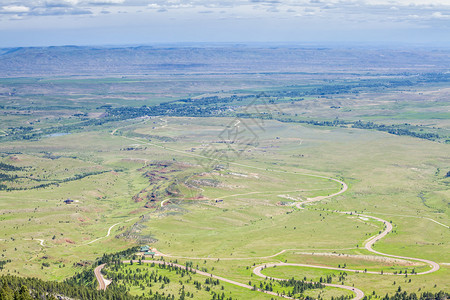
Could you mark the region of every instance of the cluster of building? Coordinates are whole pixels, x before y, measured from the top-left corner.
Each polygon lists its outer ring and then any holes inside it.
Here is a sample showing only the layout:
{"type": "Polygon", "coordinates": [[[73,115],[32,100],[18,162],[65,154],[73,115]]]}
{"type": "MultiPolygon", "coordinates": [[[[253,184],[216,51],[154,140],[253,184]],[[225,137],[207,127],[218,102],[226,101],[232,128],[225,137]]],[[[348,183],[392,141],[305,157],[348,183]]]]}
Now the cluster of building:
{"type": "Polygon", "coordinates": [[[140,252],[144,255],[151,255],[153,256],[157,254],[156,248],[151,247],[147,245],[145,245],[140,247],[140,252]]]}

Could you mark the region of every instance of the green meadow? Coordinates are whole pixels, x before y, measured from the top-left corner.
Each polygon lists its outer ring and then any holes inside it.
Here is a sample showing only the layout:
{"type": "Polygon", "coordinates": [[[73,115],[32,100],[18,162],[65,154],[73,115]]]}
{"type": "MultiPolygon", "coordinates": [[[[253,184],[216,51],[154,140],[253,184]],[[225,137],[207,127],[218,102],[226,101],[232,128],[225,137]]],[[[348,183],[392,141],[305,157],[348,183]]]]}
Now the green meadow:
{"type": "MultiPolygon", "coordinates": [[[[200,74],[164,74],[159,76],[16,78],[0,79],[0,87],[18,92],[0,94],[0,262],[0,273],[60,281],[92,268],[100,257],[136,246],[149,245],[165,255],[164,260],[191,266],[240,283],[264,287],[270,282],[275,292],[289,292],[292,288],[255,275],[252,269],[270,263],[291,263],[340,269],[335,270],[298,266],[279,266],[262,270],[265,276],[288,279],[319,281],[329,276],[333,283],[359,288],[368,296],[380,298],[400,290],[410,293],[449,291],[450,256],[449,251],[450,183],[448,87],[446,82],[426,82],[392,88],[375,88],[385,81],[369,76],[366,82],[354,74],[335,81],[331,80],[342,75],[327,74],[330,80],[317,79],[317,74],[274,75],[246,74],[213,75],[200,74]],[[386,254],[431,260],[439,264],[440,270],[426,275],[412,275],[430,270],[430,266],[422,262],[378,255],[365,249],[365,242],[385,229],[383,223],[353,213],[378,217],[392,224],[394,230],[374,244],[373,249],[386,254]],[[437,134],[437,138],[419,138],[411,135],[351,127],[357,120],[424,133],[437,134]],[[170,108],[162,115],[154,115],[149,110],[163,103],[170,108]],[[178,110],[176,104],[193,110],[192,114],[178,110]],[[348,190],[338,193],[345,187],[338,180],[346,183],[348,190]],[[269,98],[269,105],[260,104],[269,98]]],[[[107,264],[103,272],[106,278],[114,278],[112,286],[124,286],[131,295],[170,294],[179,299],[182,288],[193,299],[212,299],[214,293],[235,299],[271,299],[277,297],[224,282],[212,286],[199,273],[181,276],[179,272],[145,264],[107,264]],[[168,278],[170,282],[149,282],[148,278],[124,280],[125,275],[149,274],[153,272],[168,278]]],[[[348,299],[354,296],[349,290],[327,287],[303,291],[302,298],[348,299]]]]}
{"type": "MultiPolygon", "coordinates": [[[[367,294],[383,295],[397,291],[399,286],[409,292],[447,290],[449,233],[447,228],[430,220],[448,225],[449,178],[443,177],[449,168],[448,145],[409,137],[399,137],[380,132],[346,128],[333,128],[265,121],[263,125],[251,124],[243,135],[251,142],[244,144],[224,144],[222,131],[236,120],[229,118],[198,118],[164,117],[119,122],[105,126],[100,130],[44,138],[38,141],[14,141],[0,144],[1,162],[23,169],[7,173],[21,176],[22,183],[11,183],[11,187],[22,186],[22,190],[0,191],[1,258],[11,260],[1,272],[54,280],[60,280],[81,270],[100,255],[125,249],[139,242],[139,237],[152,241],[150,245],[179,262],[193,261],[205,266],[213,274],[244,283],[265,281],[251,274],[254,266],[271,262],[284,262],[359,269],[362,273],[347,272],[344,283],[360,288],[367,294]],[[335,213],[334,211],[357,211],[393,222],[394,231],[375,245],[375,249],[384,253],[429,259],[442,264],[439,271],[428,275],[404,276],[363,274],[362,270],[392,272],[408,270],[425,271],[430,267],[421,264],[378,259],[363,247],[364,241],[382,230],[381,224],[373,220],[335,213]],[[349,188],[344,194],[295,208],[295,202],[339,192],[341,185],[333,181],[310,174],[340,179],[348,184],[349,188]],[[35,188],[36,180],[55,183],[44,188],[35,188]],[[76,174],[88,174],[93,171],[100,172],[78,179],[73,179],[76,174]],[[75,200],[70,204],[63,203],[65,199],[75,200]]],[[[325,270],[302,267],[277,267],[262,271],[266,276],[314,280],[327,275],[339,277],[339,271],[325,270]]],[[[224,291],[232,297],[254,299],[268,296],[224,283],[224,291]]],[[[310,291],[307,295],[326,298],[349,294],[339,289],[329,288],[319,291],[310,291]]],[[[133,285],[129,292],[138,295],[149,291],[133,285]]],[[[167,293],[180,289],[175,283],[163,291],[167,293]]],[[[210,294],[197,291],[196,298],[208,298],[210,294]]],[[[168,274],[174,283],[179,281],[175,275],[168,274]]]]}

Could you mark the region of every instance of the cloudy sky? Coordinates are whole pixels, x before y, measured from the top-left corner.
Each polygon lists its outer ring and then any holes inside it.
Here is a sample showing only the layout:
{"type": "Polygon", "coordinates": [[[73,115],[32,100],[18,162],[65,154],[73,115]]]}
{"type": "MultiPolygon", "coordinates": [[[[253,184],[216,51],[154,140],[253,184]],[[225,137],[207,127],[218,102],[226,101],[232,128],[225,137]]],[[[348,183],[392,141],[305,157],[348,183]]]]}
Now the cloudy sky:
{"type": "Polygon", "coordinates": [[[17,0],[0,0],[0,47],[59,45],[121,45],[188,42],[284,42],[302,44],[308,43],[319,44],[335,43],[385,44],[400,45],[406,43],[430,46],[450,46],[450,0],[218,0],[17,0]]]}

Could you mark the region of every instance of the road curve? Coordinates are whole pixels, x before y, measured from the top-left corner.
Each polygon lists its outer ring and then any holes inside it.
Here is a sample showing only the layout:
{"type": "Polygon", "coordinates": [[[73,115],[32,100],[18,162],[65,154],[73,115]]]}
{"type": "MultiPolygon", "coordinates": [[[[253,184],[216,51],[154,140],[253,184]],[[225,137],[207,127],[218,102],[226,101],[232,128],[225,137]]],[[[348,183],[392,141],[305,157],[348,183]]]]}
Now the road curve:
{"type": "Polygon", "coordinates": [[[350,250],[357,249],[356,247],[354,248],[345,248],[335,249],[337,248],[329,249],[309,249],[311,248],[305,249],[284,249],[274,254],[265,256],[257,257],[194,257],[180,256],[168,254],[163,253],[159,251],[157,251],[157,255],[172,258],[178,259],[199,260],[226,260],[224,261],[231,260],[251,260],[266,259],[275,257],[280,255],[288,251],[318,251],[316,250],[325,251],[337,251],[350,250]]]}
{"type": "MultiPolygon", "coordinates": [[[[413,274],[416,275],[422,275],[432,273],[439,270],[439,264],[429,260],[393,255],[384,253],[377,251],[372,248],[375,242],[386,236],[390,232],[392,231],[392,224],[380,218],[367,215],[345,212],[339,212],[337,213],[351,214],[376,220],[384,223],[386,227],[383,232],[369,239],[365,244],[365,249],[376,254],[396,258],[412,260],[423,262],[431,266],[430,270],[424,272],[413,274]]],[[[303,201],[295,203],[296,208],[303,209],[302,205],[305,204],[319,201],[336,196],[345,192],[348,188],[347,184],[341,180],[319,175],[293,172],[261,168],[235,162],[229,162],[229,164],[244,167],[277,173],[294,174],[331,180],[341,184],[342,188],[336,193],[326,196],[320,196],[303,201]]],[[[215,161],[222,161],[219,159],[212,159],[209,157],[197,154],[188,154],[183,151],[168,147],[133,138],[123,137],[122,138],[157,147],[167,150],[191,156],[209,159],[215,161]]],[[[353,291],[356,294],[354,299],[358,300],[364,298],[364,293],[360,290],[356,288],[348,286],[331,284],[325,284],[329,286],[341,288],[353,291]]],[[[205,275],[247,288],[253,288],[253,287],[197,270],[199,274],[205,275]]],[[[279,264],[268,264],[264,266],[273,265],[286,266],[286,265],[307,267],[343,270],[338,268],[327,267],[310,265],[278,263],[279,264]]],[[[258,276],[265,277],[260,271],[265,267],[259,266],[252,271],[258,276]]],[[[346,271],[363,272],[363,271],[345,269],[346,271]]],[[[386,275],[399,275],[401,274],[383,273],[386,275]]],[[[275,256],[284,252],[285,250],[282,251],[274,255],[275,256]]],[[[149,262],[162,263],[157,261],[145,261],[149,262]]],[[[367,271],[367,273],[373,273],[380,274],[380,273],[367,271]]],[[[432,221],[444,226],[446,226],[433,220],[432,221]]],[[[285,279],[277,279],[280,280],[287,280],[285,279]]]]}
{"type": "Polygon", "coordinates": [[[308,176],[316,177],[321,178],[327,179],[340,183],[342,187],[339,191],[333,194],[326,196],[320,196],[312,198],[308,198],[307,200],[295,203],[295,206],[300,209],[303,209],[302,205],[305,204],[319,201],[336,196],[345,192],[348,188],[347,184],[344,182],[340,180],[328,177],[318,175],[308,174],[308,176]]]}
{"type": "MultiPolygon", "coordinates": [[[[365,249],[373,253],[380,255],[385,256],[402,259],[418,261],[425,263],[431,266],[431,269],[420,273],[410,274],[411,275],[423,275],[432,273],[438,271],[440,268],[439,264],[433,261],[417,258],[408,257],[395,255],[383,253],[373,249],[373,245],[382,238],[386,236],[390,232],[392,231],[393,227],[391,223],[387,221],[377,217],[362,214],[346,212],[341,212],[341,213],[354,215],[373,219],[383,223],[387,227],[379,234],[370,238],[364,245],[365,249]]],[[[384,273],[387,275],[401,275],[403,274],[384,273]]]]}
{"type": "Polygon", "coordinates": [[[164,207],[164,203],[169,200],[170,200],[170,198],[166,198],[168,199],[163,199],[165,200],[161,201],[161,205],[160,203],[161,207],[164,207]]]}
{"type": "Polygon", "coordinates": [[[113,228],[118,225],[122,223],[123,222],[118,222],[120,223],[113,224],[108,230],[107,234],[104,236],[91,241],[85,244],[87,245],[95,242],[107,237],[109,237],[110,234],[112,229],[113,228]]]}
{"type": "MultiPolygon", "coordinates": [[[[437,271],[440,267],[438,263],[429,260],[395,255],[388,254],[377,251],[373,249],[373,245],[382,238],[392,231],[393,227],[391,223],[377,217],[362,214],[347,212],[339,212],[339,213],[369,218],[382,222],[386,227],[381,233],[368,239],[364,246],[366,250],[379,255],[402,259],[418,261],[425,263],[431,266],[431,269],[426,271],[408,275],[423,275],[432,273],[437,271]]],[[[258,276],[263,277],[267,277],[260,272],[266,267],[283,266],[293,266],[314,268],[336,270],[350,272],[374,274],[393,275],[404,276],[404,274],[396,273],[385,273],[370,271],[363,271],[351,269],[346,269],[305,264],[283,263],[270,263],[254,268],[253,273],[258,276]]],[[[353,291],[355,294],[355,300],[358,300],[364,298],[364,293],[360,290],[356,288],[342,285],[324,284],[324,285],[341,288],[353,291]]],[[[268,277],[277,280],[287,280],[278,278],[268,277]]]]}
{"type": "MultiPolygon", "coordinates": [[[[42,239],[38,239],[32,238],[30,239],[24,239],[24,240],[30,241],[34,240],[39,241],[41,246],[45,247],[44,242],[46,241],[42,239]]],[[[1,238],[0,240],[2,240],[1,238]]]]}
{"type": "Polygon", "coordinates": [[[94,273],[97,280],[99,284],[98,290],[106,290],[106,288],[109,284],[110,283],[106,281],[101,273],[101,271],[105,266],[107,264],[103,264],[98,266],[94,269],[94,273]]]}
{"type": "MultiPolygon", "coordinates": [[[[141,260],[142,263],[151,263],[163,265],[164,264],[178,267],[182,269],[188,269],[193,271],[197,274],[208,277],[220,280],[221,281],[229,283],[237,286],[249,289],[254,290],[255,288],[252,286],[245,284],[232,280],[209,273],[192,268],[189,268],[183,265],[163,261],[159,260],[141,260]]],[[[288,299],[297,299],[285,295],[277,294],[277,293],[256,288],[256,292],[257,291],[276,296],[282,297],[288,299]]],[[[126,260],[122,262],[125,263],[130,263],[130,260],[126,260]]],[[[133,259],[133,263],[138,263],[138,261],[133,259]]],[[[102,265],[102,269],[103,267],[105,265],[102,265]]]]}
{"type": "Polygon", "coordinates": [[[111,226],[109,228],[106,235],[102,237],[98,238],[84,244],[84,245],[88,245],[93,243],[110,236],[111,232],[112,229],[116,226],[122,223],[131,221],[132,220],[137,218],[132,218],[123,222],[121,222],[114,224],[111,226]]]}
{"type": "MultiPolygon", "coordinates": [[[[324,267],[307,265],[303,264],[287,263],[271,263],[263,265],[257,267],[253,269],[253,273],[258,276],[263,278],[272,279],[280,281],[286,281],[289,279],[284,279],[272,277],[265,276],[261,271],[266,268],[278,266],[293,266],[308,267],[321,268],[328,269],[330,268],[324,267]]],[[[325,286],[333,287],[338,288],[345,289],[351,291],[356,295],[353,299],[354,300],[359,300],[364,298],[364,293],[359,289],[354,287],[343,285],[327,283],[321,283],[325,286]]],[[[337,269],[341,271],[343,270],[341,269],[337,269]]]]}

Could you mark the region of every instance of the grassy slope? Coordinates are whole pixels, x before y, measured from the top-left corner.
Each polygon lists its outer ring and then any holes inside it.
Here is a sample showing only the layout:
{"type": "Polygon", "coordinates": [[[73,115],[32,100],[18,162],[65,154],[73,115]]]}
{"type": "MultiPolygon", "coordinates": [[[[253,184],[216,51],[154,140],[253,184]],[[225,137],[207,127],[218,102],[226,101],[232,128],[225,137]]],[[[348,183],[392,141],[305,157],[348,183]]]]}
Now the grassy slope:
{"type": "MultiPolygon", "coordinates": [[[[447,155],[448,146],[421,140],[353,129],[321,128],[266,122],[264,130],[257,131],[259,145],[235,158],[236,162],[257,167],[258,169],[232,165],[219,178],[224,186],[217,188],[204,187],[204,195],[212,199],[255,191],[263,193],[225,198],[223,204],[181,204],[189,213],[164,217],[153,216],[142,234],[151,234],[160,240],[154,245],[162,252],[180,256],[221,257],[257,257],[275,254],[281,250],[291,248],[308,250],[354,248],[381,228],[376,223],[358,221],[341,215],[329,214],[316,210],[299,210],[275,204],[286,199],[277,196],[283,191],[321,189],[317,191],[289,192],[290,196],[305,198],[329,193],[338,189],[337,183],[300,175],[271,172],[267,168],[311,173],[344,178],[351,188],[346,194],[313,205],[317,209],[362,210],[393,221],[396,231],[374,246],[377,250],[395,254],[427,258],[448,263],[448,230],[428,220],[399,215],[426,216],[448,224],[446,181],[435,174],[437,169],[446,170],[450,168],[447,155]],[[418,196],[421,191],[431,199],[443,199],[432,203],[445,211],[436,213],[436,208],[426,207],[418,196]],[[229,171],[258,177],[244,178],[228,174],[229,171]]],[[[132,130],[140,133],[174,137],[176,142],[162,144],[184,152],[171,152],[149,145],[137,151],[119,151],[123,147],[138,143],[111,135],[109,131],[48,138],[38,142],[14,142],[0,145],[2,151],[18,151],[31,155],[38,155],[40,151],[74,155],[87,164],[126,168],[124,172],[103,174],[48,189],[0,193],[2,212],[2,240],[14,236],[16,241],[0,241],[4,256],[14,260],[6,269],[20,269],[23,275],[38,275],[48,279],[62,278],[73,272],[72,263],[81,260],[92,259],[105,251],[115,251],[127,247],[129,242],[112,238],[127,222],[114,228],[110,237],[87,246],[82,243],[105,235],[110,226],[137,216],[129,213],[143,206],[130,201],[133,195],[148,184],[136,170],[143,164],[130,159],[166,160],[174,158],[179,161],[196,162],[189,154],[200,154],[208,141],[217,141],[219,133],[230,120],[222,119],[207,119],[169,118],[166,127],[143,124],[121,129],[124,135],[132,130]],[[68,197],[79,198],[81,203],[70,206],[62,205],[61,200],[68,197]],[[23,240],[32,237],[44,239],[46,247],[41,247],[38,241],[23,240]],[[52,267],[39,271],[42,261],[51,261],[52,267]],[[72,240],[76,243],[59,242],[63,237],[72,240]],[[62,263],[66,263],[66,268],[57,268],[62,263]]],[[[258,259],[217,262],[217,274],[245,282],[250,278],[251,270],[239,271],[246,266],[276,260],[307,261],[306,257],[288,253],[283,256],[270,259],[258,259]]],[[[396,290],[389,277],[359,274],[349,276],[347,281],[370,293],[374,287],[379,294],[396,290]],[[373,287],[373,279],[381,283],[373,287]]],[[[414,278],[409,290],[416,291],[420,285],[433,291],[433,281],[439,282],[437,289],[443,286],[447,266],[440,271],[430,275],[414,278]]],[[[323,271],[295,269],[292,274],[282,273],[278,277],[295,275],[301,278],[307,273],[322,275],[323,271]]],[[[341,260],[325,259],[320,264],[336,266],[341,260]]],[[[373,263],[356,261],[353,265],[370,267],[373,263]]],[[[353,253],[366,252],[355,249],[353,253]]]]}

